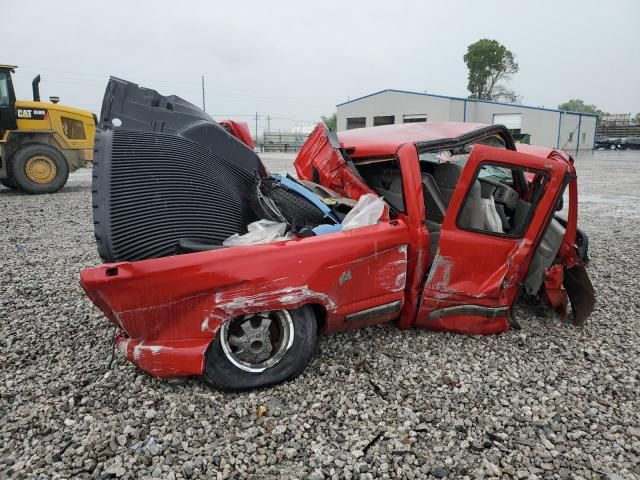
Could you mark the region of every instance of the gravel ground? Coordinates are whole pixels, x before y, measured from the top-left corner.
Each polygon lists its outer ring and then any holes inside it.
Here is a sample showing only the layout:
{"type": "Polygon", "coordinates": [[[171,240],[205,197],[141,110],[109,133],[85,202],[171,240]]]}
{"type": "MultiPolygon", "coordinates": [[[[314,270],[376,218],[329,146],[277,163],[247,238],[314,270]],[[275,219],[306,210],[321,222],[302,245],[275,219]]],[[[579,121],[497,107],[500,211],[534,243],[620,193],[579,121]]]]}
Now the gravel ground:
{"type": "MultiPolygon", "coordinates": [[[[0,437],[0,477],[245,478],[462,478],[507,477],[516,478],[640,478],[639,322],[638,318],[640,207],[640,153],[603,153],[578,159],[582,198],[580,224],[590,235],[592,260],[589,271],[597,292],[598,307],[584,328],[576,328],[519,304],[516,313],[523,330],[490,337],[475,338],[424,331],[401,331],[390,325],[322,338],[315,360],[298,380],[273,388],[245,394],[222,394],[194,379],[154,380],[119,357],[108,370],[113,328],[83,295],[78,283],[79,269],[99,263],[92,234],[89,170],[76,171],[61,194],[43,197],[24,196],[0,187],[0,437]],[[256,409],[266,405],[267,413],[258,420],[256,409]]],[[[276,172],[287,168],[290,157],[266,159],[276,172]]]]}

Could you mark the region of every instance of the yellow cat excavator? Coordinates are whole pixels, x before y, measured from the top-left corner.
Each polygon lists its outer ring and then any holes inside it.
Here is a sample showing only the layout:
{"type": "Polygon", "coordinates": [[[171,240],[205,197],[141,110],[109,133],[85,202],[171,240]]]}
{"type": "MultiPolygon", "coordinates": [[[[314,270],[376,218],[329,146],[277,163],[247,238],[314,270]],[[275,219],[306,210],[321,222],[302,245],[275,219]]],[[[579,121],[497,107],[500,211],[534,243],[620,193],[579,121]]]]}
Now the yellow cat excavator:
{"type": "Polygon", "coordinates": [[[41,102],[39,90],[40,75],[36,76],[32,82],[33,92],[33,101],[16,100],[11,75],[15,70],[16,66],[0,64],[0,183],[8,188],[17,189],[31,194],[52,193],[61,189],[66,183],[70,172],[93,160],[93,148],[97,118],[90,112],[59,104],[59,98],[50,96],[50,102],[41,102]]]}

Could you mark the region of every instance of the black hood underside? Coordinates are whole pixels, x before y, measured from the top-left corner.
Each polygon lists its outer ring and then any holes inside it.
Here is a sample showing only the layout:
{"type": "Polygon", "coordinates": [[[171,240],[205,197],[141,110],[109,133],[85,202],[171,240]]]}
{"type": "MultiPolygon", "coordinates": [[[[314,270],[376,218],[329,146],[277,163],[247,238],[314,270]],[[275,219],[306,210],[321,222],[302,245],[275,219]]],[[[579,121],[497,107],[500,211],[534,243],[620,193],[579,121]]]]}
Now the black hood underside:
{"type": "Polygon", "coordinates": [[[100,256],[106,262],[142,260],[174,254],[182,240],[190,240],[218,246],[233,233],[246,233],[246,226],[257,218],[250,206],[249,196],[253,190],[256,176],[267,177],[266,169],[256,153],[228,132],[198,107],[176,96],[162,96],[158,92],[112,77],[106,89],[95,143],[92,191],[95,235],[100,256]]]}

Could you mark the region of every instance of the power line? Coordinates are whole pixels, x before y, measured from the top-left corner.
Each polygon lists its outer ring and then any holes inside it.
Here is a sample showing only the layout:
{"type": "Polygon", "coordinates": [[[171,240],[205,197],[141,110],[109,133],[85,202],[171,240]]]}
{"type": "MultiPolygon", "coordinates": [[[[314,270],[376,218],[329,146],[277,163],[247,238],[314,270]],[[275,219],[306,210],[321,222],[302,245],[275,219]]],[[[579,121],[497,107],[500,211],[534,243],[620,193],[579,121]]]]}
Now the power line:
{"type": "MultiPolygon", "coordinates": [[[[105,88],[109,76],[89,73],[72,77],[66,75],[50,74],[46,72],[61,72],[65,74],[73,74],[74,72],[66,70],[38,68],[38,72],[45,72],[45,78],[62,83],[87,87],[98,87],[105,88]]],[[[291,122],[316,124],[319,120],[313,120],[297,118],[292,118],[285,115],[265,115],[257,114],[212,114],[218,118],[223,117],[256,117],[262,120],[266,118],[270,129],[270,119],[291,122]]],[[[206,109],[206,93],[204,87],[204,74],[201,77],[201,85],[191,83],[175,82],[171,82],[164,80],[157,80],[145,82],[141,81],[138,83],[164,83],[168,84],[181,85],[181,89],[193,92],[197,91],[202,94],[203,109],[206,109]]],[[[249,91],[228,89],[225,87],[216,87],[221,90],[230,90],[226,92],[219,92],[219,96],[225,98],[225,97],[236,98],[246,100],[252,97],[265,98],[269,99],[279,95],[261,94],[256,92],[252,93],[243,93],[249,91]]],[[[293,97],[282,96],[286,100],[277,100],[281,104],[292,104],[299,105],[303,104],[319,106],[321,104],[310,101],[300,101],[293,97]]],[[[32,69],[36,70],[36,67],[25,66],[19,68],[15,75],[19,77],[24,77],[28,76],[26,72],[21,72],[21,70],[32,69]]],[[[77,102],[78,106],[87,106],[86,102],[77,102]]],[[[324,108],[329,105],[323,104],[324,108]]]]}
{"type": "MultiPolygon", "coordinates": [[[[270,92],[265,92],[243,89],[220,84],[212,85],[218,90],[225,90],[229,96],[233,95],[237,97],[278,98],[288,99],[288,101],[296,103],[321,106],[333,108],[335,100],[327,98],[289,95],[270,92]]],[[[110,75],[106,74],[93,74],[85,72],[76,72],[69,70],[65,70],[46,68],[41,68],[30,66],[22,66],[19,71],[25,69],[41,72],[59,72],[49,76],[54,79],[64,80],[70,82],[76,82],[80,81],[95,85],[105,85],[110,75]]],[[[201,87],[194,82],[185,82],[170,80],[146,79],[139,79],[137,78],[135,82],[156,85],[179,86],[183,90],[200,91],[201,87]]]]}
{"type": "Polygon", "coordinates": [[[267,118],[281,120],[297,122],[313,123],[317,123],[321,120],[309,120],[297,118],[293,118],[281,116],[266,114],[229,114],[215,113],[211,113],[212,116],[217,117],[227,117],[231,118],[236,117],[249,117],[253,119],[257,116],[262,119],[262,118],[266,119],[267,118]]]}

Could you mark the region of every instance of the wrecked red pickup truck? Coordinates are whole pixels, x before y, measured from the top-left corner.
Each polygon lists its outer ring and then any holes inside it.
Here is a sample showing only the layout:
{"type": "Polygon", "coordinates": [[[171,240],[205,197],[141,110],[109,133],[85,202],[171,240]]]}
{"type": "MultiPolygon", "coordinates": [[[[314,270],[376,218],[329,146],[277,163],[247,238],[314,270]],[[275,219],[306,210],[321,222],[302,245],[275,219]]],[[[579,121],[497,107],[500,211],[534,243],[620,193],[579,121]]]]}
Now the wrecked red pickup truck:
{"type": "MultiPolygon", "coordinates": [[[[240,177],[266,184],[270,175],[244,144],[227,132],[204,150],[197,146],[220,134],[214,121],[197,112],[197,126],[209,133],[193,133],[193,128],[148,127],[146,132],[128,120],[136,115],[121,107],[122,127],[110,126],[116,107],[105,95],[94,169],[94,217],[100,255],[110,263],[81,271],[81,283],[88,296],[121,331],[117,346],[129,360],[155,377],[198,375],[219,389],[240,390],[278,383],[302,373],[313,354],[318,333],[330,333],[393,321],[401,328],[419,327],[474,335],[504,332],[510,328],[512,307],[519,295],[539,296],[564,318],[570,300],[573,323],[582,324],[594,308],[594,293],[584,265],[586,237],[577,230],[577,178],[572,159],[561,151],[530,146],[518,151],[508,130],[503,126],[462,123],[418,123],[359,129],[335,134],[319,123],[294,161],[299,183],[329,206],[338,204],[347,209],[368,193],[384,198],[386,207],[376,224],[340,231],[336,210],[322,212],[334,229],[324,235],[291,221],[292,238],[264,244],[224,247],[219,239],[196,241],[194,246],[180,236],[159,238],[157,233],[192,228],[190,236],[216,222],[222,230],[237,219],[256,220],[255,195],[230,192],[205,190],[222,174],[224,187],[236,181],[224,168],[207,163],[227,159],[240,177]],[[239,197],[207,221],[183,220],[185,216],[208,213],[222,200],[216,194],[239,197]],[[568,193],[567,217],[555,216],[566,188],[568,193]],[[152,164],[173,151],[175,155],[155,172],[152,164]],[[209,202],[187,196],[204,193],[212,196],[209,202]],[[160,210],[159,220],[137,227],[160,210]],[[136,178],[139,161],[149,170],[136,178]],[[162,176],[177,163],[181,163],[172,176],[162,176]],[[100,182],[103,172],[109,172],[108,185],[100,182]],[[140,146],[154,132],[147,150],[140,146]],[[206,167],[190,173],[198,161],[206,167]],[[200,181],[211,170],[213,177],[200,181]],[[128,177],[116,177],[121,169],[128,177]]],[[[145,92],[145,99],[153,98],[140,118],[167,107],[167,98],[171,98],[171,119],[181,112],[180,101],[193,112],[198,109],[177,97],[157,97],[145,92]]]]}

